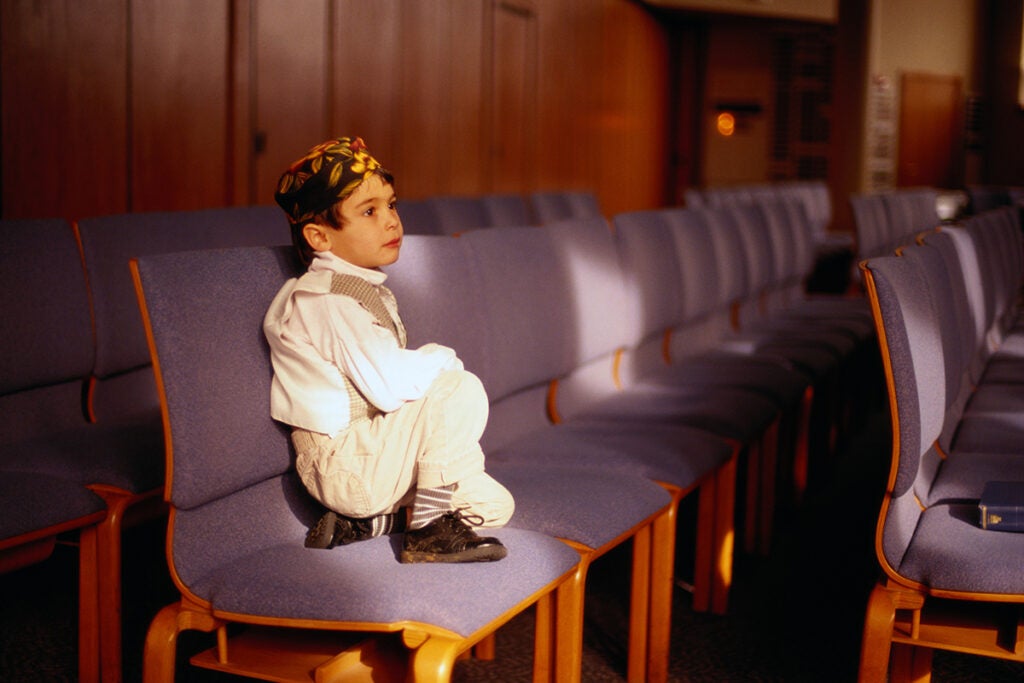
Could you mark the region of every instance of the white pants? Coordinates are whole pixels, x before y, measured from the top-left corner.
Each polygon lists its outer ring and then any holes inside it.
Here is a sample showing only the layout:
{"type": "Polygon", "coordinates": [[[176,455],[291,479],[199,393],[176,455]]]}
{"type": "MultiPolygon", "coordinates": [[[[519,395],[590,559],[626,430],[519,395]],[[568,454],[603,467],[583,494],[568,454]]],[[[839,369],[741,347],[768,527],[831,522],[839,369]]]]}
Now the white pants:
{"type": "Polygon", "coordinates": [[[297,471],[310,493],[328,508],[350,517],[363,518],[393,512],[411,503],[416,487],[431,488],[454,484],[453,505],[467,514],[481,517],[484,526],[496,527],[506,524],[515,509],[511,493],[484,471],[484,455],[479,445],[488,417],[488,398],[477,376],[465,371],[449,371],[440,374],[421,399],[407,403],[397,410],[355,423],[334,437],[298,429],[292,435],[297,455],[297,471]]]}

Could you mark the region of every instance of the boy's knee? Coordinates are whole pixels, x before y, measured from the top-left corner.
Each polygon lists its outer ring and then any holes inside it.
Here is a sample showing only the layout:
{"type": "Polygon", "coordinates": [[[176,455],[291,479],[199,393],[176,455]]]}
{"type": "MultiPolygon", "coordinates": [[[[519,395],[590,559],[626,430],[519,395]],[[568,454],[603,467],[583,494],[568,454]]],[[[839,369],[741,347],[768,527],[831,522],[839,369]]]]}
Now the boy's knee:
{"type": "Polygon", "coordinates": [[[482,383],[475,374],[463,370],[453,370],[440,373],[429,393],[446,402],[449,406],[464,410],[486,408],[490,405],[487,395],[482,383]]]}
{"type": "Polygon", "coordinates": [[[465,508],[468,513],[479,517],[482,521],[478,526],[494,528],[505,526],[511,518],[515,509],[515,503],[512,494],[501,484],[484,472],[459,482],[453,497],[453,502],[457,508],[465,508]]]}

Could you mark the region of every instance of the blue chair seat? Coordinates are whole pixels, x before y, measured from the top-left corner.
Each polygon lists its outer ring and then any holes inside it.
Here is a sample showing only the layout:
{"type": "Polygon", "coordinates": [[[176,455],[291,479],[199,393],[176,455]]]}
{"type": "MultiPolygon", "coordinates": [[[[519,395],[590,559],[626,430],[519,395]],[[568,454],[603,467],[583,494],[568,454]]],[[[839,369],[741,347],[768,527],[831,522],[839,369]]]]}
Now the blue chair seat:
{"type": "Polygon", "coordinates": [[[328,622],[358,622],[364,626],[415,622],[439,627],[467,638],[503,615],[515,610],[524,598],[553,583],[575,567],[580,555],[564,543],[538,533],[514,527],[490,531],[508,548],[508,556],[500,562],[438,565],[434,564],[401,564],[397,558],[402,536],[383,537],[325,551],[303,548],[301,536],[232,558],[189,586],[196,595],[210,601],[213,609],[257,618],[309,620],[328,622]]]}
{"type": "Polygon", "coordinates": [[[36,473],[9,471],[3,468],[0,472],[0,497],[4,502],[4,514],[0,516],[0,548],[5,548],[26,535],[50,533],[51,528],[65,525],[68,530],[96,521],[95,516],[105,513],[106,505],[103,499],[77,482],[36,473]]]}
{"type": "Polygon", "coordinates": [[[638,475],[687,490],[728,461],[733,453],[733,447],[728,441],[704,431],[666,423],[632,423],[579,419],[532,432],[489,454],[489,463],[522,463],[531,466],[555,463],[565,466],[606,471],[620,477],[638,475]]]}
{"type": "Polygon", "coordinates": [[[162,487],[164,478],[164,463],[151,456],[163,450],[163,436],[159,424],[159,415],[153,415],[154,420],[114,420],[101,424],[90,424],[7,445],[3,451],[3,468],[8,470],[46,475],[74,482],[80,487],[96,484],[111,486],[135,493],[147,492],[162,487]]]}
{"type": "Polygon", "coordinates": [[[934,591],[952,591],[981,594],[1024,595],[1024,534],[991,531],[980,528],[978,521],[978,509],[976,504],[934,505],[923,512],[912,540],[909,544],[899,568],[900,576],[922,583],[934,591]]]}
{"type": "Polygon", "coordinates": [[[643,475],[610,471],[600,467],[561,464],[559,456],[547,460],[517,451],[510,461],[489,458],[488,471],[511,492],[516,502],[516,510],[509,524],[514,527],[534,530],[560,539],[573,541],[595,549],[603,549],[640,524],[663,511],[672,501],[665,489],[643,475]]]}

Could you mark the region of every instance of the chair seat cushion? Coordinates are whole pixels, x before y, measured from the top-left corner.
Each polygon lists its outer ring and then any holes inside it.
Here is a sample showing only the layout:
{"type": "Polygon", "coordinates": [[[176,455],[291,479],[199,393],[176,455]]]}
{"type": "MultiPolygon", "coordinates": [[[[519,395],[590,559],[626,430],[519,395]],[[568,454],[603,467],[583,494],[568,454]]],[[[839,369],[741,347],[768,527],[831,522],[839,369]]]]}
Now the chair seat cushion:
{"type": "Polygon", "coordinates": [[[668,506],[672,500],[665,489],[642,475],[602,469],[586,465],[564,465],[551,458],[551,464],[544,464],[544,459],[513,451],[509,461],[488,461],[487,471],[511,492],[516,502],[516,510],[509,524],[515,527],[529,529],[598,549],[619,540],[629,531],[668,506]]]}
{"type": "Polygon", "coordinates": [[[198,596],[210,601],[214,610],[256,617],[332,622],[360,622],[360,626],[422,623],[442,628],[466,638],[527,601],[574,568],[580,555],[562,542],[536,532],[510,527],[485,532],[499,538],[508,549],[508,557],[496,562],[456,564],[401,564],[398,559],[403,535],[399,534],[368,540],[328,550],[304,549],[301,538],[292,543],[280,543],[232,558],[188,587],[198,596]]]}
{"type": "Polygon", "coordinates": [[[713,352],[696,357],[685,359],[663,369],[645,374],[635,385],[682,385],[712,387],[728,387],[752,392],[772,400],[782,409],[790,408],[800,401],[809,384],[805,375],[790,369],[775,360],[751,356],[713,352]]]}
{"type": "Polygon", "coordinates": [[[80,486],[102,484],[141,494],[163,486],[165,468],[163,432],[158,413],[154,413],[145,419],[115,420],[59,431],[46,436],[6,445],[0,453],[0,467],[6,470],[42,474],[75,482],[80,486]]]}
{"type": "Polygon", "coordinates": [[[1024,534],[986,530],[979,527],[979,512],[976,504],[933,505],[923,512],[898,570],[902,577],[925,584],[933,590],[970,592],[1014,595],[1024,600],[1024,534]]]}
{"type": "MultiPolygon", "coordinates": [[[[2,541],[86,519],[104,511],[106,507],[103,499],[77,482],[39,474],[23,472],[0,471],[0,500],[4,509],[0,517],[0,545],[5,545],[2,541]]],[[[70,524],[69,529],[77,525],[70,524]]]]}
{"type": "Polygon", "coordinates": [[[1024,454],[1024,386],[988,384],[981,387],[974,392],[956,429],[954,449],[973,452],[990,452],[1024,454]]]}
{"type": "Polygon", "coordinates": [[[557,464],[569,467],[602,471],[624,476],[642,476],[655,481],[667,483],[685,490],[689,489],[727,462],[733,455],[733,446],[719,436],[693,428],[665,423],[613,422],[579,419],[532,432],[488,455],[488,468],[493,469],[497,463],[512,462],[528,466],[557,464]]]}
{"type": "Polygon", "coordinates": [[[980,499],[984,485],[991,480],[1024,480],[1024,457],[1019,453],[986,453],[955,451],[943,460],[929,492],[928,504],[976,502],[980,499]]]}
{"type": "Polygon", "coordinates": [[[688,387],[683,385],[646,385],[629,387],[588,404],[575,417],[599,420],[651,423],[667,423],[687,426],[738,440],[745,443],[757,439],[778,416],[779,410],[773,401],[749,391],[725,388],[688,387]]]}

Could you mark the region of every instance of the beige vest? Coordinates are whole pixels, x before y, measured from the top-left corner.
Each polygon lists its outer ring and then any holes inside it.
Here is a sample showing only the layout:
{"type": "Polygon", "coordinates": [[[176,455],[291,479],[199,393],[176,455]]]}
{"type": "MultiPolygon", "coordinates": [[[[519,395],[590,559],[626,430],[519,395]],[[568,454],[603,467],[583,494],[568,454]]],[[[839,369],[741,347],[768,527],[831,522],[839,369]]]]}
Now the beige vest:
{"type": "MultiPolygon", "coordinates": [[[[347,296],[356,300],[375,317],[378,323],[393,333],[401,348],[405,348],[407,343],[406,331],[401,321],[392,318],[381,296],[380,289],[387,289],[382,285],[376,286],[357,276],[333,273],[330,293],[347,296]]],[[[382,412],[368,401],[346,375],[343,380],[349,397],[350,423],[372,418],[382,412]]]]}

